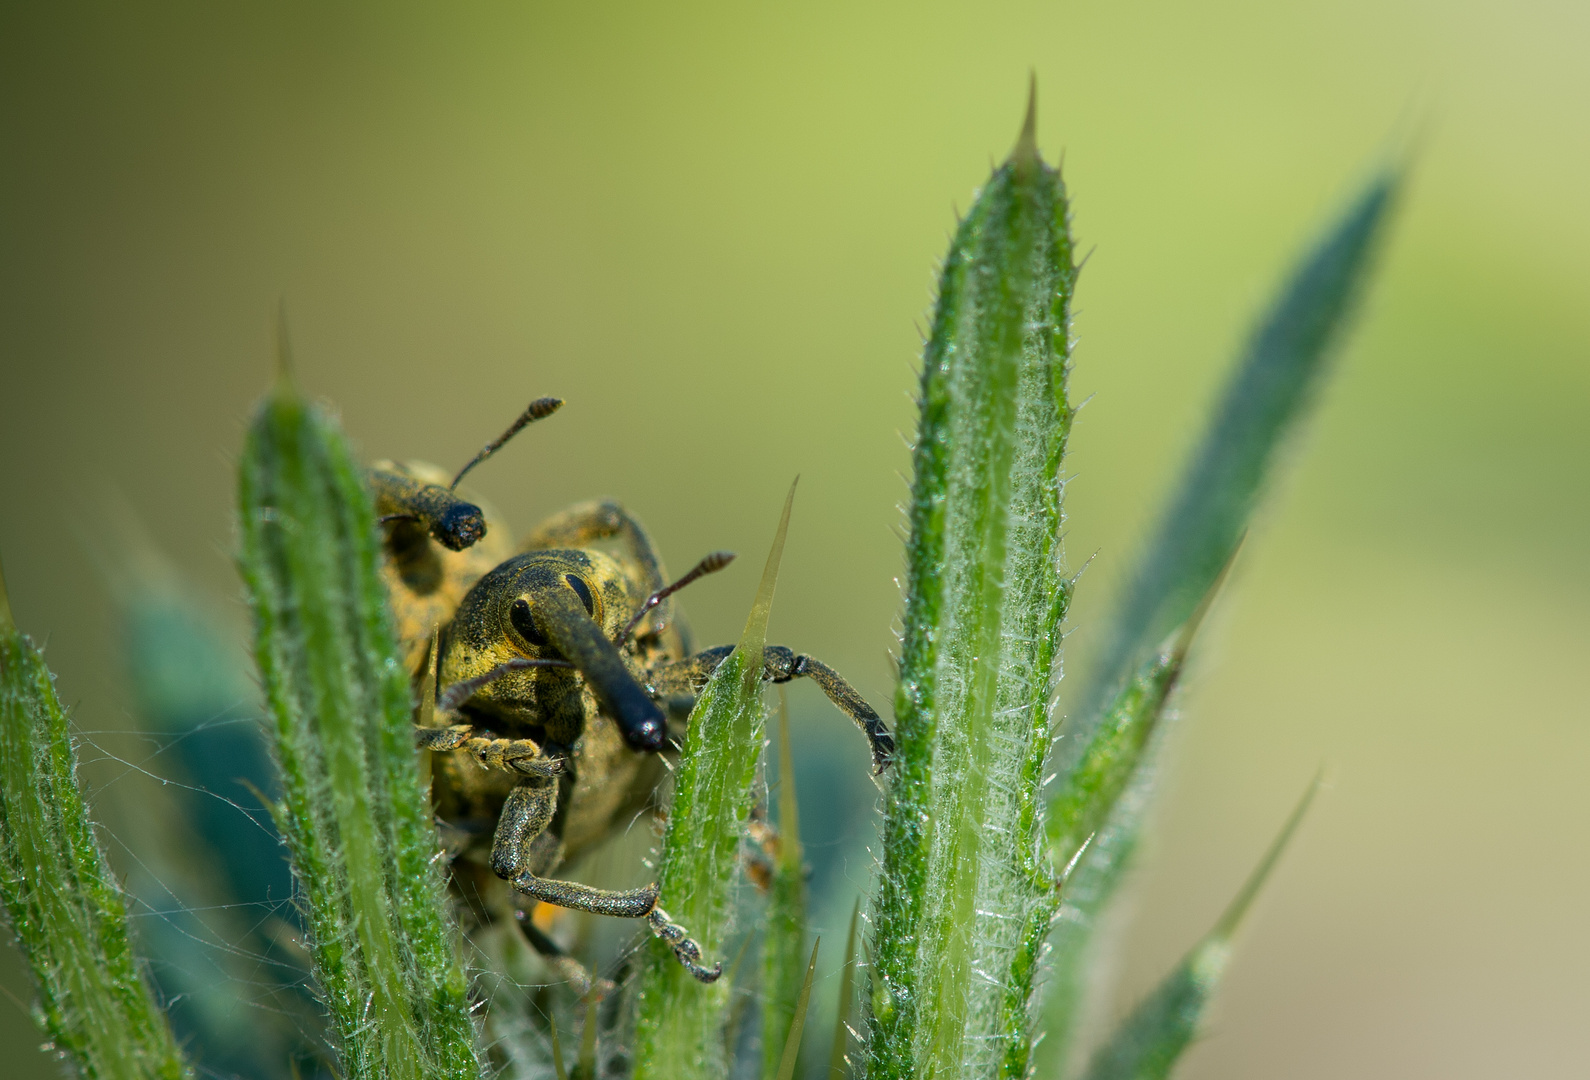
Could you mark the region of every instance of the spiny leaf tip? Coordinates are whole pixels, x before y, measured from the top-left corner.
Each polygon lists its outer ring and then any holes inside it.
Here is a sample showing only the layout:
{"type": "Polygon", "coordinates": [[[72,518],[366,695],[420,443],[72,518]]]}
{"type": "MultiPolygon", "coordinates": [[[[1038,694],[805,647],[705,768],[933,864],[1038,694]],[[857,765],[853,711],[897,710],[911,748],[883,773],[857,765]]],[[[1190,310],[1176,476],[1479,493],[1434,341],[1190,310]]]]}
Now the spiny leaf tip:
{"type": "Polygon", "coordinates": [[[1292,812],[1241,889],[1223,914],[1211,937],[1229,939],[1234,933],[1292,839],[1324,782],[1324,766],[1320,767],[1292,812]]]}
{"type": "Polygon", "coordinates": [[[1029,72],[1029,92],[1023,124],[1016,144],[1011,155],[1012,164],[1029,167],[1040,161],[1036,135],[1036,72],[1029,72]]]}
{"type": "Polygon", "coordinates": [[[280,399],[291,399],[297,397],[297,390],[293,375],[293,364],[289,336],[285,298],[280,298],[278,306],[276,332],[276,376],[272,395],[280,399]]]}
{"type": "Polygon", "coordinates": [[[8,631],[16,629],[10,606],[3,568],[3,563],[0,563],[0,631],[8,631]]]}
{"type": "Polygon", "coordinates": [[[1237,539],[1221,568],[1192,613],[1179,629],[1173,632],[1167,650],[1184,657],[1190,648],[1191,642],[1228,579],[1235,563],[1244,546],[1248,534],[1245,528],[1237,539]]]}

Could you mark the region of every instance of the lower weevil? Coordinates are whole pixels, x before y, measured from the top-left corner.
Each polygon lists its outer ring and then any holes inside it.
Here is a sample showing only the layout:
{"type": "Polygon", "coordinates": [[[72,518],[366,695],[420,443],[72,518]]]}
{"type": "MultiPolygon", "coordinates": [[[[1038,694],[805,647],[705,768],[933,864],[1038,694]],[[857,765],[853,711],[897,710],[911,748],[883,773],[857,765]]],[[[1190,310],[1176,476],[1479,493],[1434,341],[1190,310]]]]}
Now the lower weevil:
{"type": "MultiPolygon", "coordinates": [[[[367,474],[385,534],[385,575],[401,646],[423,698],[417,744],[432,753],[433,793],[438,816],[460,839],[455,878],[485,867],[527,900],[616,917],[644,918],[696,978],[709,983],[721,974],[721,964],[704,965],[696,942],[659,907],[657,886],[612,892],[552,877],[561,864],[595,845],[646,804],[660,776],[660,757],[678,745],[689,708],[713,671],[733,650],[727,646],[692,653],[667,600],[678,589],[729,564],[732,554],[712,553],[671,585],[646,532],[620,505],[606,500],[575,505],[541,524],[514,552],[505,549],[502,525],[454,493],[460,479],[527,424],[552,414],[562,401],[547,397],[532,403],[511,427],[451,479],[430,465],[377,463],[367,474]]],[[[887,766],[894,744],[878,715],[834,669],[782,646],[765,648],[763,679],[774,682],[809,677],[862,728],[870,743],[875,772],[887,766]]],[[[532,946],[559,959],[557,946],[527,919],[521,921],[532,946]]],[[[563,959],[572,975],[583,980],[579,967],[563,959]]]]}

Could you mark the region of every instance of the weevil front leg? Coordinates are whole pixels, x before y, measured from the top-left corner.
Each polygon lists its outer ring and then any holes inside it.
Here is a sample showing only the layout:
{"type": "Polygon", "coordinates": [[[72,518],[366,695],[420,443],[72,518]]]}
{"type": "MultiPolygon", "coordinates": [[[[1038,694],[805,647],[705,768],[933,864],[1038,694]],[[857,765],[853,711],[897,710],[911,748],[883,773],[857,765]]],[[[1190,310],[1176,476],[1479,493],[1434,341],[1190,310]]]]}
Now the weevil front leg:
{"type": "MultiPolygon", "coordinates": [[[[769,645],[764,650],[762,680],[781,684],[800,677],[809,678],[819,686],[830,700],[863,730],[871,747],[875,773],[881,773],[888,764],[894,751],[894,743],[886,727],[873,709],[838,672],[819,661],[783,646],[769,645]]],[[[720,646],[677,661],[657,665],[647,673],[648,689],[658,700],[680,693],[699,694],[715,670],[733,651],[734,646],[720,646]]]]}
{"type": "Polygon", "coordinates": [[[547,830],[556,808],[557,784],[552,780],[528,778],[509,793],[501,812],[490,855],[491,870],[517,890],[539,901],[600,915],[646,919],[652,930],[671,945],[680,963],[698,980],[712,983],[721,973],[721,964],[708,968],[700,964],[701,952],[684,928],[673,922],[657,905],[658,891],[656,884],[633,890],[601,890],[582,884],[539,876],[557,865],[561,858],[561,845],[547,830]]]}
{"type": "Polygon", "coordinates": [[[470,754],[482,768],[550,779],[565,772],[565,760],[561,757],[547,757],[537,743],[528,739],[509,739],[477,734],[473,725],[461,724],[443,728],[415,727],[416,744],[419,749],[441,752],[461,749],[470,754]]]}

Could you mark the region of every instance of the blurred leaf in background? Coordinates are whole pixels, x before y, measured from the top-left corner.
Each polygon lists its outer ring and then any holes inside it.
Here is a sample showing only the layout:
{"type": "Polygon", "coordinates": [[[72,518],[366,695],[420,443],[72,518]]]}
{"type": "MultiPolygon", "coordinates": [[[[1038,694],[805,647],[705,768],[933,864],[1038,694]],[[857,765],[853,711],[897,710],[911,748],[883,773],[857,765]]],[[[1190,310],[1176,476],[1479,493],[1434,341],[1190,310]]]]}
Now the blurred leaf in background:
{"type": "Polygon", "coordinates": [[[259,796],[276,788],[264,741],[257,686],[247,677],[243,647],[170,568],[146,556],[129,560],[114,589],[123,622],[127,675],[134,702],[134,722],[156,749],[136,767],[162,784],[113,787],[112,795],[127,811],[115,833],[133,857],[126,888],[138,901],[133,920],[175,1029],[204,1069],[263,1080],[282,1078],[295,1054],[306,1073],[316,1068],[306,1049],[318,1042],[321,1021],[308,984],[306,958],[295,941],[301,930],[285,848],[259,796]]]}

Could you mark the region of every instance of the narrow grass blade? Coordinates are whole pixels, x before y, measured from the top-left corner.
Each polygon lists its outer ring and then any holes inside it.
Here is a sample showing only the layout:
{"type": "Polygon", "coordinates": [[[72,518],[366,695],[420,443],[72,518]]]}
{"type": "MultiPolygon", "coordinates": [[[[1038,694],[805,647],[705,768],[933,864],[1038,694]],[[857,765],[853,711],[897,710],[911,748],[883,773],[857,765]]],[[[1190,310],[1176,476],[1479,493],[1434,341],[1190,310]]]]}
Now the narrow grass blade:
{"type": "Polygon", "coordinates": [[[896,759],[889,778],[879,891],[872,907],[873,949],[882,992],[871,997],[867,1055],[871,1080],[934,1076],[946,1078],[1025,1077],[1032,1043],[1031,991],[1057,898],[1041,839],[1039,783],[1052,738],[1051,707],[1071,582],[1061,571],[1061,460],[1073,413],[1066,392],[1070,304],[1076,274],[1062,177],[1038,156],[1032,104],[1011,159],[994,171],[956,232],[942,272],[933,329],[924,354],[911,502],[906,610],[896,705],[896,759]]]}
{"type": "Polygon", "coordinates": [[[783,1046],[780,1064],[772,1080],[792,1080],[796,1068],[803,1030],[808,1010],[818,951],[820,944],[820,937],[814,943],[799,992],[790,1024],[783,1046]]]}
{"type": "Polygon", "coordinates": [[[1296,267],[1256,329],[1143,555],[1111,630],[1101,662],[1082,698],[1076,731],[1098,722],[1098,710],[1151,646],[1185,621],[1230,555],[1287,440],[1328,376],[1333,356],[1366,285],[1403,176],[1393,168],[1376,176],[1296,267]]]}
{"type": "Polygon", "coordinates": [[[575,1073],[576,1080],[596,1080],[597,1042],[600,1021],[597,998],[592,996],[587,998],[585,1006],[580,1048],[575,1073]]]}
{"type": "Polygon", "coordinates": [[[803,966],[798,961],[804,950],[807,920],[804,859],[799,830],[798,807],[790,742],[786,694],[781,687],[778,729],[779,760],[778,791],[778,850],[773,872],[763,940],[762,1016],[763,1078],[772,1080],[782,1067],[782,1050],[788,1037],[802,991],[803,966]]]}
{"type": "MultiPolygon", "coordinates": [[[[743,829],[748,818],[765,720],[762,675],[766,629],[795,491],[792,484],[753,605],[737,648],[717,669],[691,713],[685,747],[676,771],[660,876],[660,904],[695,937],[708,964],[719,958],[727,931],[743,829]]],[[[647,954],[638,992],[635,1044],[635,1080],[662,1078],[717,1080],[727,1073],[722,1037],[731,989],[721,980],[706,986],[695,981],[661,940],[654,940],[647,954]]]]}
{"type": "Polygon", "coordinates": [[[555,1017],[549,1017],[551,1047],[553,1068],[556,1080],[570,1080],[569,1074],[564,1064],[560,1037],[555,1017]]]}
{"type": "Polygon", "coordinates": [[[414,746],[409,679],[397,656],[378,568],[381,552],[373,512],[361,475],[332,419],[301,401],[284,374],[253,420],[240,464],[241,567],[257,631],[255,652],[270,718],[283,798],[276,812],[302,892],[314,965],[345,1074],[351,1080],[476,1080],[480,1074],[455,928],[445,896],[442,857],[414,746]]]}
{"type": "Polygon", "coordinates": [[[3,578],[0,574],[0,891],[13,933],[32,970],[38,995],[34,1016],[56,1051],[70,1061],[83,1080],[176,1080],[189,1075],[164,1014],[155,1003],[130,944],[124,899],[98,844],[76,776],[76,758],[66,718],[41,652],[15,627],[3,578]]]}
{"type": "Polygon", "coordinates": [[[1117,887],[1135,842],[1151,786],[1156,744],[1193,640],[1229,571],[1229,561],[1191,618],[1145,663],[1112,703],[1070,772],[1059,777],[1045,817],[1052,866],[1062,869],[1062,907],[1050,940],[1051,954],[1043,999],[1043,1040],[1036,1051],[1039,1075],[1062,1076],[1068,1060],[1086,981],[1085,966],[1096,920],[1117,887]]]}
{"type": "Polygon", "coordinates": [[[1163,1080],[1194,1036],[1229,962],[1232,940],[1238,926],[1303,819],[1321,783],[1317,776],[1252,874],[1209,934],[1185,957],[1178,967],[1137,1007],[1094,1055],[1085,1073],[1085,1080],[1163,1080]]]}
{"type": "Polygon", "coordinates": [[[860,908],[858,899],[852,913],[843,960],[841,982],[836,1007],[836,1019],[829,1059],[828,1080],[841,1080],[845,1071],[845,1062],[849,1039],[849,1021],[854,1002],[854,981],[857,934],[860,908]]]}

